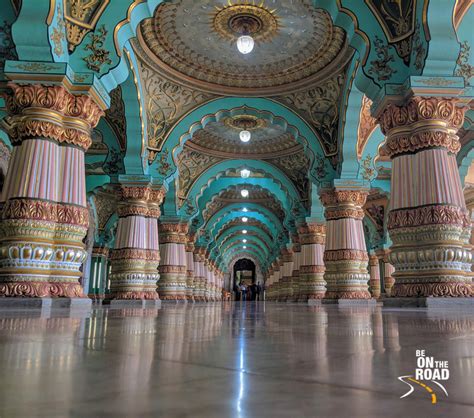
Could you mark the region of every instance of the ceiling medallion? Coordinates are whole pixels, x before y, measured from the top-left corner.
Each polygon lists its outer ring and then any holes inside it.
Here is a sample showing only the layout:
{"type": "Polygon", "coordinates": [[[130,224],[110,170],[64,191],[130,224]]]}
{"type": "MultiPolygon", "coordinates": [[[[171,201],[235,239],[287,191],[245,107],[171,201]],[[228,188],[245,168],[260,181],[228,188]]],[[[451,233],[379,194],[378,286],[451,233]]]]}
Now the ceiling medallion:
{"type": "Polygon", "coordinates": [[[247,1],[243,3],[232,4],[232,0],[229,0],[228,5],[221,7],[216,7],[217,11],[211,18],[211,26],[214,31],[219,34],[222,38],[234,41],[243,36],[251,36],[255,42],[263,42],[271,40],[277,34],[280,27],[280,21],[278,17],[275,13],[276,9],[272,10],[264,5],[264,0],[257,4],[247,1]]]}
{"type": "Polygon", "coordinates": [[[224,124],[229,127],[238,130],[243,130],[250,131],[267,127],[267,120],[258,118],[252,115],[237,115],[232,117],[228,117],[224,120],[224,124]]]}

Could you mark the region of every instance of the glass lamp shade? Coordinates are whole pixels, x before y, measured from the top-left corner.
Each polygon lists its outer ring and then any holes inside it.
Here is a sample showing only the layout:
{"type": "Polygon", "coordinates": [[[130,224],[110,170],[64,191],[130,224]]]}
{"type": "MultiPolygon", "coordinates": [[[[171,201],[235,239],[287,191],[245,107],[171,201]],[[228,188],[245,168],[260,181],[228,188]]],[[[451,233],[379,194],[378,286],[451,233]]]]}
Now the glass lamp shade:
{"type": "Polygon", "coordinates": [[[243,249],[246,249],[248,247],[246,246],[244,244],[243,249]]]}
{"type": "Polygon", "coordinates": [[[244,36],[240,36],[237,40],[237,48],[241,54],[247,54],[249,53],[253,50],[254,46],[254,41],[252,37],[247,35],[242,35],[244,36]]]}
{"type": "Polygon", "coordinates": [[[246,217],[242,217],[242,220],[245,224],[248,220],[248,218],[246,217]]]}
{"type": "Polygon", "coordinates": [[[245,206],[242,210],[244,212],[248,212],[248,210],[245,206]]]}
{"type": "Polygon", "coordinates": [[[242,242],[245,243],[247,242],[247,239],[243,239],[242,242]]]}
{"type": "Polygon", "coordinates": [[[242,232],[243,234],[247,234],[247,230],[244,229],[242,232]]]}
{"type": "Polygon", "coordinates": [[[244,130],[240,132],[239,137],[242,142],[247,143],[251,138],[251,133],[249,131],[245,130],[244,130]]]}
{"type": "Polygon", "coordinates": [[[241,196],[245,198],[249,196],[249,191],[245,189],[244,189],[242,190],[241,191],[241,196]]]}
{"type": "Polygon", "coordinates": [[[250,174],[251,174],[250,170],[246,169],[242,169],[240,172],[241,176],[241,178],[249,178],[250,174]]]}

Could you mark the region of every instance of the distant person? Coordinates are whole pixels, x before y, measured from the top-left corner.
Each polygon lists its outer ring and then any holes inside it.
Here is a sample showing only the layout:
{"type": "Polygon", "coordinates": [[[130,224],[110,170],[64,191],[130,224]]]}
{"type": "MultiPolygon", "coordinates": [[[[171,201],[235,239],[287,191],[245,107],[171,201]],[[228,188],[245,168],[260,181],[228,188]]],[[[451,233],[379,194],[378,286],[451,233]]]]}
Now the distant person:
{"type": "Polygon", "coordinates": [[[256,300],[259,301],[261,300],[262,288],[260,285],[260,282],[257,282],[256,287],[256,300]]]}
{"type": "Polygon", "coordinates": [[[246,297],[247,289],[245,285],[246,284],[241,284],[241,295],[242,295],[241,299],[242,301],[246,301],[246,297]]]}

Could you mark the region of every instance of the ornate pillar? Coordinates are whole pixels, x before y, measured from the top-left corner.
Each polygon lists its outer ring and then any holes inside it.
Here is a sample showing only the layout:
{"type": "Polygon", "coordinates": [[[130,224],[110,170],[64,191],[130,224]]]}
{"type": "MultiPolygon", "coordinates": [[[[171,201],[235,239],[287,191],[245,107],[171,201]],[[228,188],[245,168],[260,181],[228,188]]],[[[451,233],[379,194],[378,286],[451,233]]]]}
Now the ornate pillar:
{"type": "Polygon", "coordinates": [[[292,293],[291,302],[297,302],[300,297],[300,273],[299,271],[300,267],[301,251],[301,247],[299,243],[293,243],[293,265],[291,281],[292,285],[292,293]]]}
{"type": "Polygon", "coordinates": [[[273,276],[273,300],[278,302],[280,299],[281,286],[280,279],[281,277],[280,260],[279,258],[275,260],[275,264],[273,270],[274,275],[273,276]]]}
{"type": "Polygon", "coordinates": [[[368,195],[367,191],[355,190],[345,190],[333,189],[324,191],[320,197],[325,208],[325,215],[327,222],[326,246],[324,256],[326,271],[324,277],[327,283],[326,299],[371,299],[368,289],[369,276],[367,270],[368,259],[362,222],[364,215],[363,206],[368,195]]]}
{"type": "Polygon", "coordinates": [[[188,227],[186,224],[166,222],[168,223],[159,222],[161,263],[159,269],[160,277],[159,286],[159,290],[162,300],[173,300],[182,301],[186,300],[186,251],[185,247],[186,241],[186,235],[188,227]]]}
{"type": "Polygon", "coordinates": [[[300,270],[299,268],[300,280],[300,301],[306,301],[314,299],[322,299],[326,292],[326,283],[324,279],[325,266],[323,260],[326,236],[326,226],[322,223],[308,223],[299,228],[301,251],[300,270]]]}
{"type": "Polygon", "coordinates": [[[204,292],[204,299],[207,303],[208,302],[212,299],[210,299],[211,295],[210,290],[211,282],[210,263],[208,258],[208,254],[206,253],[204,257],[204,275],[205,279],[204,292]]]}
{"type": "Polygon", "coordinates": [[[186,276],[186,299],[189,301],[194,301],[195,289],[194,274],[195,276],[194,250],[194,236],[188,236],[185,248],[186,252],[186,265],[187,269],[186,276]]]}
{"type": "Polygon", "coordinates": [[[205,282],[206,280],[204,268],[204,253],[205,251],[203,247],[196,247],[194,253],[194,283],[193,296],[195,301],[205,301],[205,282]]]}
{"type": "Polygon", "coordinates": [[[90,280],[89,297],[94,300],[103,300],[105,297],[105,291],[107,287],[108,273],[108,265],[107,261],[109,256],[109,249],[106,247],[100,247],[94,246],[92,252],[92,260],[91,265],[90,280]]]}
{"type": "Polygon", "coordinates": [[[456,159],[456,155],[460,148],[460,142],[456,134],[464,120],[464,110],[456,106],[456,100],[439,97],[411,97],[401,105],[388,103],[378,116],[382,131],[387,136],[382,151],[392,159],[392,172],[390,210],[388,220],[388,229],[393,243],[389,258],[395,269],[394,276],[395,282],[390,295],[401,297],[441,297],[445,296],[460,297],[473,295],[471,272],[472,257],[467,245],[470,234],[470,223],[463,195],[456,159]]]}
{"type": "Polygon", "coordinates": [[[158,240],[157,219],[160,215],[158,207],[164,195],[161,191],[152,191],[148,186],[140,185],[122,185],[121,194],[121,200],[117,211],[119,218],[115,242],[115,248],[111,254],[111,290],[109,299],[117,301],[124,300],[142,300],[156,301],[160,299],[156,290],[159,277],[157,271],[160,259],[160,255],[158,247],[158,240]]]}
{"type": "Polygon", "coordinates": [[[369,285],[370,292],[373,298],[379,298],[381,294],[380,268],[378,256],[374,254],[369,254],[369,272],[370,276],[369,285]]]}
{"type": "Polygon", "coordinates": [[[280,301],[291,301],[293,294],[292,289],[292,285],[293,259],[293,254],[292,250],[286,248],[282,250],[281,255],[282,264],[281,269],[281,290],[280,301]]]}
{"type": "Polygon", "coordinates": [[[395,281],[393,277],[394,268],[392,264],[390,264],[389,259],[389,255],[390,251],[387,249],[383,249],[376,252],[380,262],[382,262],[383,280],[383,286],[386,296],[391,296],[391,290],[395,281]]]}
{"type": "Polygon", "coordinates": [[[71,94],[63,86],[21,85],[8,83],[9,91],[4,95],[8,114],[7,124],[13,149],[2,195],[3,204],[2,217],[0,225],[0,297],[57,297],[80,298],[86,297],[79,282],[81,274],[80,268],[87,255],[83,241],[89,225],[89,217],[86,200],[84,154],[91,143],[91,129],[95,127],[103,113],[97,104],[88,96],[71,94]]]}

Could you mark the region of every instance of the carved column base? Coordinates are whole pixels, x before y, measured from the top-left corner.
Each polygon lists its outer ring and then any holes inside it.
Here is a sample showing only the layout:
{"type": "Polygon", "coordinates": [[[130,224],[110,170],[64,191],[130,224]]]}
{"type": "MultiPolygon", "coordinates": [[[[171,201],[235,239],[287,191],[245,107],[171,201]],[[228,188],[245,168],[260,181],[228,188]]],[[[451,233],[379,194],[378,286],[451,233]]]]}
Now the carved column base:
{"type": "Polygon", "coordinates": [[[111,255],[112,269],[110,277],[111,283],[110,295],[106,296],[108,300],[116,299],[131,300],[143,299],[144,300],[159,300],[159,296],[157,292],[157,282],[160,277],[156,270],[159,259],[158,251],[154,250],[134,249],[117,249],[112,251],[111,255]]]}
{"type": "MultiPolygon", "coordinates": [[[[79,280],[82,276],[80,268],[87,256],[82,240],[87,230],[84,226],[64,224],[48,221],[29,219],[6,219],[1,221],[0,228],[0,296],[43,297],[56,297],[81,298],[86,297],[79,280]]],[[[18,204],[25,210],[27,206],[30,210],[42,208],[53,212],[41,216],[57,218],[58,207],[68,212],[72,211],[71,206],[26,200],[9,202],[10,206],[4,209],[4,215],[11,215],[10,210],[13,203],[18,204]]],[[[82,215],[82,208],[76,208],[77,216],[82,215]]]]}
{"type": "MultiPolygon", "coordinates": [[[[416,297],[421,296],[444,297],[470,297],[474,296],[471,271],[472,257],[470,250],[466,245],[470,231],[470,225],[466,220],[462,226],[461,214],[458,219],[454,217],[446,219],[446,223],[451,219],[455,224],[448,224],[426,225],[409,228],[397,228],[390,230],[393,243],[389,257],[389,261],[395,268],[393,275],[395,282],[391,291],[391,296],[398,297],[416,297]]],[[[391,212],[389,220],[389,227],[399,223],[398,212],[391,212]]],[[[439,211],[436,207],[423,208],[436,216],[439,211]]],[[[443,207],[446,212],[454,213],[453,208],[443,207]]],[[[420,217],[425,220],[426,215],[420,217]]],[[[415,212],[419,212],[418,208],[415,212]]]]}
{"type": "Polygon", "coordinates": [[[300,275],[304,275],[305,279],[306,286],[306,290],[305,294],[306,300],[320,299],[324,298],[326,291],[326,281],[324,280],[324,276],[325,266],[302,266],[300,269],[300,275]]]}
{"type": "Polygon", "coordinates": [[[367,271],[368,257],[366,252],[357,250],[335,250],[333,251],[326,251],[325,256],[326,270],[324,276],[327,283],[327,291],[325,297],[327,299],[369,299],[372,297],[368,289],[369,275],[367,271]]]}
{"type": "Polygon", "coordinates": [[[160,266],[160,280],[158,283],[158,288],[160,296],[162,300],[186,300],[186,274],[185,267],[181,266],[160,266]]]}

